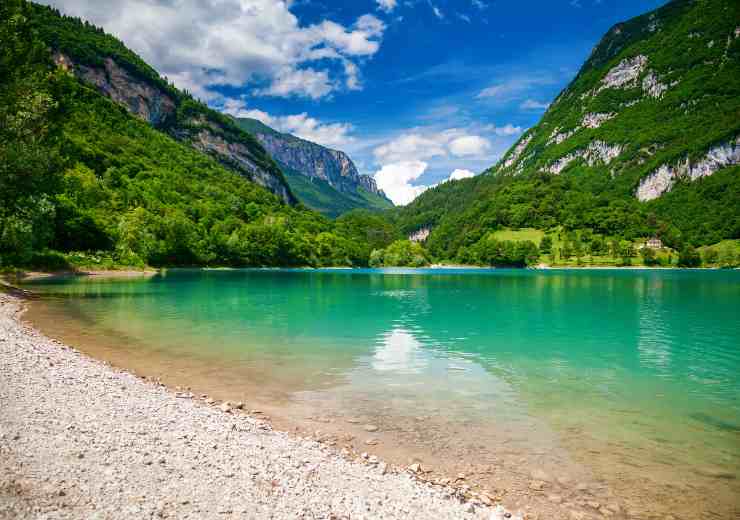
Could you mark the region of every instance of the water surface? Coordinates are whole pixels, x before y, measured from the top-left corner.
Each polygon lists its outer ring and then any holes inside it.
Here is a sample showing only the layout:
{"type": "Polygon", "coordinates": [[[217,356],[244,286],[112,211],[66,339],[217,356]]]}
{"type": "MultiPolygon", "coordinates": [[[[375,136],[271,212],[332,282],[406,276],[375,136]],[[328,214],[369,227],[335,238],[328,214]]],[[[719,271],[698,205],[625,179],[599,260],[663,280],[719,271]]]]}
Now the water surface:
{"type": "Polygon", "coordinates": [[[376,424],[381,444],[371,449],[400,458],[419,459],[429,466],[464,471],[510,502],[549,504],[547,494],[560,494],[569,508],[583,506],[585,500],[622,504],[620,512],[646,518],[672,513],[677,519],[712,513],[719,518],[737,518],[740,492],[740,273],[729,271],[544,270],[176,270],[146,279],[75,278],[38,281],[30,285],[47,296],[33,306],[29,317],[44,330],[119,364],[248,402],[273,405],[272,411],[297,420],[316,422],[312,429],[353,432],[360,447],[368,436],[361,424],[376,424]],[[530,489],[533,467],[548,475],[544,492],[530,489]]]}

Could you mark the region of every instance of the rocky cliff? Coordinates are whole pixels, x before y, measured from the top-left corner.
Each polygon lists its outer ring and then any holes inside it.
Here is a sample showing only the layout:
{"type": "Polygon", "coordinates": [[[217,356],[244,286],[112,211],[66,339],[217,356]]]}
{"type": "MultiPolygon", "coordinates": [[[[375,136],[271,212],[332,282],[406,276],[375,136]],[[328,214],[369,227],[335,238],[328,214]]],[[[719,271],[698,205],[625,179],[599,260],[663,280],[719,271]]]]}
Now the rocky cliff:
{"type": "Polygon", "coordinates": [[[612,239],[657,236],[676,249],[688,243],[698,246],[740,237],[740,31],[740,3],[735,0],[675,0],[654,11],[613,26],[597,44],[573,81],[556,97],[539,122],[524,133],[495,166],[476,178],[446,183],[428,190],[400,211],[399,224],[407,234],[425,228],[433,229],[425,243],[436,256],[465,259],[470,247],[499,227],[580,230],[612,239]]]}
{"type": "Polygon", "coordinates": [[[536,173],[587,175],[591,173],[609,176],[615,189],[627,191],[641,201],[653,200],[669,192],[680,182],[690,182],[712,175],[721,169],[740,164],[738,145],[740,131],[740,3],[728,0],[676,0],[653,12],[614,26],[599,43],[573,82],[557,97],[538,124],[527,132],[490,172],[496,175],[524,175],[536,173]]]}
{"type": "Polygon", "coordinates": [[[89,84],[142,120],[180,140],[188,143],[196,149],[212,156],[224,165],[272,191],[287,203],[294,203],[296,200],[280,170],[261,145],[250,135],[236,126],[232,120],[210,109],[162,81],[153,81],[151,76],[131,65],[125,66],[117,61],[116,56],[102,55],[92,63],[76,58],[61,45],[54,50],[53,58],[56,65],[74,74],[81,80],[89,84]]]}
{"type": "MultiPolygon", "coordinates": [[[[282,166],[290,183],[292,174],[303,176],[309,180],[313,187],[323,187],[324,201],[314,200],[306,203],[318,210],[332,214],[337,212],[337,205],[340,201],[348,205],[349,209],[358,208],[380,209],[393,206],[391,202],[377,186],[372,177],[360,174],[352,161],[346,153],[325,147],[289,134],[278,132],[256,120],[247,118],[236,119],[240,127],[254,135],[274,159],[282,166]],[[354,202],[348,201],[347,197],[352,198],[354,202]]],[[[300,200],[302,188],[300,184],[306,184],[304,179],[302,183],[291,184],[300,200]]]]}

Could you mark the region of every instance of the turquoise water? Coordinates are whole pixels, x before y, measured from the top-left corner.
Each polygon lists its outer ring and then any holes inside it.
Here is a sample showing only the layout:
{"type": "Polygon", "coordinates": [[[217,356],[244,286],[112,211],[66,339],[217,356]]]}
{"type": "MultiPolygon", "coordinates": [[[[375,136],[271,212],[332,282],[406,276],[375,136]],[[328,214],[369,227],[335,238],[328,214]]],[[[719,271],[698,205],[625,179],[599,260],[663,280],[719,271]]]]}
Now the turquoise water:
{"type": "Polygon", "coordinates": [[[656,495],[669,485],[688,496],[699,489],[721,516],[737,513],[740,431],[740,271],[525,270],[175,270],[147,279],[80,278],[34,282],[32,288],[45,294],[46,327],[84,330],[89,337],[119,338],[110,344],[130,355],[154,354],[187,376],[210,379],[222,386],[249,384],[262,400],[276,399],[286,407],[337,417],[361,417],[438,456],[453,437],[475,450],[461,448],[452,458],[470,457],[473,465],[485,459],[513,471],[534,461],[553,472],[567,467],[577,479],[587,473],[619,494],[637,493],[633,488],[651,488],[656,495]]]}

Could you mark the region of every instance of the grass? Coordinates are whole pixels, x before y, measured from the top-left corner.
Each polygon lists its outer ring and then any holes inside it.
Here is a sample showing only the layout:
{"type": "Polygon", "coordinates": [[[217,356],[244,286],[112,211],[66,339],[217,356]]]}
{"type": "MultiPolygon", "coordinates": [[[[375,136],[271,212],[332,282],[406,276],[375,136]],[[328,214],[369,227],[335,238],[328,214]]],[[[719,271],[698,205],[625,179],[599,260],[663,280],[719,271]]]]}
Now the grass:
{"type": "Polygon", "coordinates": [[[705,265],[717,267],[736,267],[740,266],[740,239],[728,239],[712,245],[702,247],[698,249],[705,265]]]}
{"type": "MultiPolygon", "coordinates": [[[[593,266],[598,267],[625,266],[624,259],[620,257],[615,257],[608,255],[591,255],[585,252],[582,257],[578,258],[574,256],[567,258],[562,258],[557,254],[544,254],[540,256],[540,262],[546,264],[557,267],[584,267],[593,266]]],[[[561,239],[562,229],[558,227],[547,231],[531,228],[497,230],[493,235],[497,240],[520,241],[531,241],[538,245],[545,236],[549,236],[552,242],[552,251],[559,251],[563,248],[565,240],[561,239]]],[[[678,252],[669,248],[665,248],[656,251],[657,266],[663,266],[668,267],[676,265],[678,260],[678,252]]],[[[629,266],[645,266],[638,248],[647,240],[643,238],[632,242],[636,255],[630,259],[629,266]]],[[[731,242],[732,246],[738,248],[738,252],[735,256],[740,256],[740,241],[724,241],[720,244],[731,242]]]]}
{"type": "Polygon", "coordinates": [[[501,241],[531,241],[538,245],[546,233],[544,231],[532,228],[523,228],[521,229],[513,230],[507,229],[494,232],[494,239],[501,241]]]}
{"type": "Polygon", "coordinates": [[[141,263],[133,263],[124,261],[116,257],[113,253],[105,251],[93,252],[72,252],[64,253],[51,250],[46,250],[42,252],[37,252],[25,259],[12,259],[0,257],[0,273],[10,274],[20,271],[40,271],[44,272],[65,271],[86,271],[144,270],[150,267],[141,263]]]}

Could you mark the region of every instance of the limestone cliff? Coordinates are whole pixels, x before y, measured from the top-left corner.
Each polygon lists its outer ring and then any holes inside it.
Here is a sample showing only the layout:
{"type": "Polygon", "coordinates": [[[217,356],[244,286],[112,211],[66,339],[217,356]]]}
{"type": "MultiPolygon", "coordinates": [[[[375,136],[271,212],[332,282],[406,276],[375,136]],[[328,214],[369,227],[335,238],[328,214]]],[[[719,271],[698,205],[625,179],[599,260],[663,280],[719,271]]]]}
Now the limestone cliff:
{"type": "Polygon", "coordinates": [[[539,123],[523,135],[490,172],[496,175],[524,175],[542,173],[557,175],[606,175],[615,192],[623,192],[642,201],[653,200],[669,192],[680,182],[690,183],[738,163],[738,138],[740,134],[740,101],[737,96],[740,74],[740,4],[726,0],[675,0],[664,7],[615,26],[605,35],[575,78],[552,103],[539,123]]]}
{"type": "Polygon", "coordinates": [[[76,60],[61,50],[55,50],[53,57],[57,66],[69,71],[144,121],[203,152],[209,154],[225,165],[270,190],[287,203],[297,202],[280,170],[261,145],[252,136],[238,128],[231,120],[195,101],[165,83],[152,81],[125,68],[110,56],[103,58],[101,63],[91,65],[76,60]]]}
{"type": "Polygon", "coordinates": [[[347,204],[343,209],[364,208],[374,209],[391,208],[392,204],[378,187],[372,177],[360,174],[352,161],[346,153],[325,147],[289,134],[279,132],[254,119],[240,118],[236,120],[240,127],[254,135],[257,139],[285,171],[289,182],[293,176],[299,175],[305,178],[295,184],[291,184],[299,199],[303,200],[300,194],[305,193],[305,180],[310,182],[309,188],[321,187],[323,191],[323,201],[316,200],[306,201],[308,205],[330,214],[338,214],[336,204],[347,204]]]}

